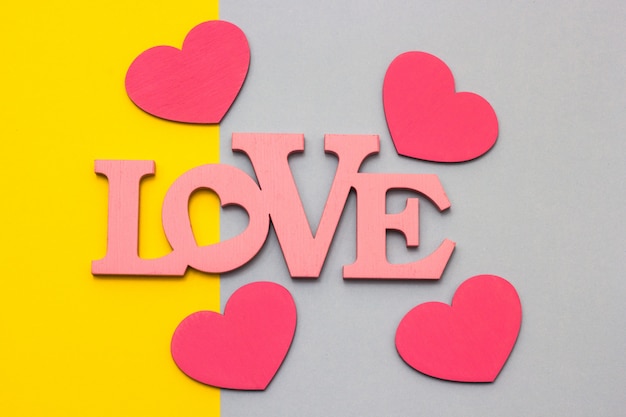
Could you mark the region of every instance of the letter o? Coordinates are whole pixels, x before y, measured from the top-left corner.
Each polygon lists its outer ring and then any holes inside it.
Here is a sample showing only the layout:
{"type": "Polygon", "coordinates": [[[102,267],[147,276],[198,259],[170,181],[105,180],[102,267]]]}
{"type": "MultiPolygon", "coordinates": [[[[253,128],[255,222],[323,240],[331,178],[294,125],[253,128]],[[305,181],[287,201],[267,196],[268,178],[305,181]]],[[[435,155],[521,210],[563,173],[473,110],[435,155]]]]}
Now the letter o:
{"type": "Polygon", "coordinates": [[[242,170],[228,165],[218,164],[207,164],[192,169],[186,172],[175,181],[167,192],[163,202],[162,215],[163,228],[167,238],[174,251],[192,267],[198,270],[209,273],[221,273],[233,270],[245,264],[255,256],[264,244],[269,230],[269,215],[263,201],[261,191],[256,183],[242,170]],[[236,205],[241,207],[248,213],[249,219],[248,227],[240,234],[230,239],[210,245],[198,246],[192,228],[188,209],[190,196],[198,189],[208,189],[214,191],[220,198],[221,206],[236,205]]]}

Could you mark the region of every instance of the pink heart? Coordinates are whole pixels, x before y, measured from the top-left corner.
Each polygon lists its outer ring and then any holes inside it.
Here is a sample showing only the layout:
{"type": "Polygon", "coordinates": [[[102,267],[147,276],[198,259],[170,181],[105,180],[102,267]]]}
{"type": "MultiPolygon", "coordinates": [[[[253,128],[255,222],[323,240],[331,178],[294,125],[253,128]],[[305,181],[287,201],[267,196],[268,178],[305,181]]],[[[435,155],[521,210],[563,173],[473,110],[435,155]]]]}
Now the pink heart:
{"type": "Polygon", "coordinates": [[[191,314],[180,323],[173,334],[171,345],[172,357],[179,368],[188,376],[200,382],[217,387],[242,390],[264,390],[273,378],[283,361],[291,344],[294,335],[296,323],[296,306],[288,290],[277,284],[269,282],[257,282],[243,286],[232,295],[225,306],[224,315],[209,311],[202,311],[191,314]]]}
{"type": "Polygon", "coordinates": [[[135,59],[127,71],[125,83],[127,93],[133,102],[143,110],[153,115],[164,119],[189,123],[219,123],[235,99],[246,77],[250,59],[250,53],[248,43],[244,33],[232,23],[217,20],[202,23],[193,28],[186,37],[181,50],[168,46],[158,46],[146,50],[135,59]]]}
{"type": "Polygon", "coordinates": [[[454,78],[446,64],[435,56],[422,52],[413,51],[404,53],[395,58],[386,72],[383,89],[383,101],[388,126],[398,154],[418,159],[437,162],[459,162],[471,160],[484,154],[495,144],[498,134],[498,124],[496,115],[490,104],[478,94],[464,92],[455,93],[454,78]]]}
{"type": "Polygon", "coordinates": [[[419,305],[408,312],[399,324],[396,334],[396,347],[400,355],[406,363],[415,369],[427,375],[446,380],[465,382],[493,382],[504,365],[516,341],[521,323],[521,304],[515,288],[507,281],[499,277],[491,275],[480,275],[467,280],[458,287],[450,306],[439,302],[430,302],[419,305]]]}

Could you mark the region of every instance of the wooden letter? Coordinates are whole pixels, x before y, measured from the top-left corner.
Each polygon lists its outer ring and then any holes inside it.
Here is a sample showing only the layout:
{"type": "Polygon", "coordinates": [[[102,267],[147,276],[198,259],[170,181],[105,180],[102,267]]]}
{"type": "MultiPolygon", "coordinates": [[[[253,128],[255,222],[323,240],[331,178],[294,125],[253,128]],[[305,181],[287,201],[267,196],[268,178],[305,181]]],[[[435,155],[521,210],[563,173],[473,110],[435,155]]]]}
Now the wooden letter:
{"type": "Polygon", "coordinates": [[[263,205],[261,192],[255,182],[244,172],[232,166],[222,164],[218,165],[204,165],[191,169],[179,177],[169,189],[163,202],[163,226],[167,237],[174,250],[183,253],[188,265],[203,272],[212,273],[228,272],[245,264],[257,254],[265,241],[269,228],[269,217],[263,205]],[[245,231],[233,238],[212,245],[198,246],[194,237],[189,217],[188,206],[189,197],[197,190],[203,188],[210,189],[217,193],[223,206],[238,205],[248,211],[249,223],[245,231]]]}
{"type": "Polygon", "coordinates": [[[300,134],[292,134],[234,133],[232,149],[245,152],[252,162],[262,191],[265,203],[273,224],[291,276],[318,278],[347,198],[362,162],[366,157],[379,151],[379,141],[377,135],[325,135],[325,152],[336,154],[339,160],[334,180],[316,233],[313,235],[288,163],[288,157],[291,153],[304,151],[304,136],[300,134]]]}
{"type": "Polygon", "coordinates": [[[398,230],[405,235],[407,246],[418,246],[418,236],[419,207],[417,198],[408,198],[406,209],[399,214],[386,214],[386,194],[389,189],[405,189],[418,192],[426,196],[442,211],[451,205],[436,175],[430,174],[379,174],[359,173],[357,181],[354,185],[357,191],[357,259],[353,264],[344,266],[343,274],[345,278],[396,279],[439,279],[453,251],[455,243],[446,238],[438,249],[427,257],[410,263],[402,264],[390,264],[386,257],[386,233],[388,229],[398,230]]]}
{"type": "Polygon", "coordinates": [[[92,275],[147,275],[182,276],[185,272],[187,264],[172,252],[160,258],[152,259],[143,259],[138,256],[139,198],[140,181],[144,176],[153,175],[155,171],[155,161],[105,160],[95,160],[95,172],[106,176],[109,183],[107,252],[104,258],[92,262],[92,275]]]}

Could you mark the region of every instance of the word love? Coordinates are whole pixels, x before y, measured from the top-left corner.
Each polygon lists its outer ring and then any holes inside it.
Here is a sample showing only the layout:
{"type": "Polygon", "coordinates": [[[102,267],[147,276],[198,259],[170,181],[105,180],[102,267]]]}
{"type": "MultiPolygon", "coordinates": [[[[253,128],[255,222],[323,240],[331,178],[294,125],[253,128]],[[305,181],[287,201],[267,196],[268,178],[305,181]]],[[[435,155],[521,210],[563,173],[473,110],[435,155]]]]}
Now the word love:
{"type": "Polygon", "coordinates": [[[441,211],[449,208],[450,203],[437,176],[432,174],[387,174],[358,172],[365,158],[380,151],[378,135],[325,135],[324,152],[336,154],[338,161],[336,172],[317,231],[312,234],[288,161],[289,154],[304,151],[304,134],[234,133],[232,139],[232,150],[246,153],[253,165],[259,184],[240,169],[224,164],[209,164],[196,167],[182,174],[167,191],[162,208],[162,226],[173,251],[159,258],[145,259],[138,256],[138,228],[140,181],[144,177],[155,173],[155,161],[95,160],[95,172],[107,177],[109,183],[107,252],[104,258],[92,262],[92,274],[99,275],[183,276],[188,266],[207,273],[224,273],[243,266],[258,253],[265,241],[272,221],[291,277],[318,278],[350,191],[355,189],[357,201],[357,230],[356,261],[343,267],[343,278],[380,279],[439,279],[456,245],[446,238],[434,252],[424,258],[403,264],[390,264],[386,256],[386,232],[393,229],[404,234],[407,247],[416,247],[419,243],[419,199],[414,197],[407,198],[405,210],[398,213],[386,213],[386,196],[388,191],[399,189],[414,191],[426,197],[441,211]],[[188,208],[190,196],[199,189],[210,189],[219,196],[222,206],[235,205],[244,209],[250,217],[246,229],[235,237],[210,245],[198,245],[193,234],[188,208]]]}

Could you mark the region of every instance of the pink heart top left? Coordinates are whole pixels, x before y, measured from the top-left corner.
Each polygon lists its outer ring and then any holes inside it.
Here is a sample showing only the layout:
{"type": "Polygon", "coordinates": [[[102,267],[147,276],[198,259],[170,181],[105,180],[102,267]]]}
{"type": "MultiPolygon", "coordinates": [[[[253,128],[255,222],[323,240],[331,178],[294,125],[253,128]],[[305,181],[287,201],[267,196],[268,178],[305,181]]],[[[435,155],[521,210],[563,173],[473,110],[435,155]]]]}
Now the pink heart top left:
{"type": "Polygon", "coordinates": [[[157,46],[144,51],[131,64],[127,72],[125,82],[126,91],[130,98],[139,108],[157,117],[178,122],[204,124],[219,123],[234,101],[242,86],[247,74],[250,58],[250,50],[245,34],[235,25],[225,21],[216,20],[202,23],[196,26],[187,34],[181,50],[170,46],[157,46]]]}

